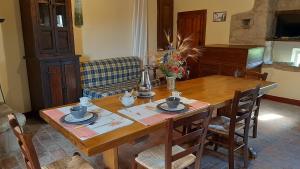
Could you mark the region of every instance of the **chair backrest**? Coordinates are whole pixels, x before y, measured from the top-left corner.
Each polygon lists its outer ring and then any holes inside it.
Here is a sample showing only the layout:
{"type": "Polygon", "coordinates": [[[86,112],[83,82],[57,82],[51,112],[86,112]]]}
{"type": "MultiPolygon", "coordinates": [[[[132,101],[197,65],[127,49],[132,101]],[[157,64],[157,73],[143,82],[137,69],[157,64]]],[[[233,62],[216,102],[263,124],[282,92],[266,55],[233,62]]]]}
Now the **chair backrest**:
{"type": "Polygon", "coordinates": [[[36,152],[32,142],[32,136],[29,134],[25,134],[21,128],[14,114],[9,114],[8,116],[9,124],[14,133],[16,137],[22,153],[27,169],[38,169],[42,168],[40,166],[36,152]]]}
{"type": "Polygon", "coordinates": [[[268,73],[264,72],[266,73],[261,73],[253,71],[236,71],[235,74],[236,77],[244,77],[248,79],[252,79],[266,81],[268,76],[268,73]]]}
{"type": "MultiPolygon", "coordinates": [[[[230,125],[229,134],[230,136],[234,136],[235,128],[236,123],[241,121],[244,120],[248,120],[248,122],[246,123],[250,122],[251,115],[253,111],[253,108],[254,106],[259,93],[260,88],[259,84],[256,88],[245,91],[236,91],[232,103],[230,117],[230,125]],[[242,113],[238,116],[237,115],[238,113],[242,113]]],[[[245,124],[246,126],[246,128],[249,124],[245,124]]]]}
{"type": "Polygon", "coordinates": [[[168,134],[166,138],[165,147],[165,168],[167,169],[171,169],[172,165],[172,162],[184,157],[192,153],[196,153],[195,169],[199,169],[200,167],[200,162],[206,137],[208,126],[212,112],[212,107],[211,107],[204,110],[200,110],[195,112],[190,115],[181,118],[177,120],[169,119],[168,118],[166,127],[168,134]],[[195,125],[196,121],[197,123],[195,129],[191,132],[184,134],[185,135],[175,137],[173,133],[174,129],[178,128],[179,127],[195,125]],[[185,143],[190,143],[188,148],[187,148],[183,151],[176,154],[172,155],[172,147],[175,145],[181,145],[185,143]]]}
{"type": "Polygon", "coordinates": [[[117,58],[112,58],[92,61],[88,62],[85,62],[80,64],[81,79],[81,84],[83,88],[87,88],[103,86],[132,80],[137,80],[137,82],[140,78],[141,70],[141,60],[137,57],[115,57],[117,58]]]}
{"type": "Polygon", "coordinates": [[[247,71],[245,75],[245,78],[252,79],[260,80],[265,81],[266,81],[267,77],[268,77],[268,73],[264,72],[266,73],[262,73],[251,71],[247,71]]]}

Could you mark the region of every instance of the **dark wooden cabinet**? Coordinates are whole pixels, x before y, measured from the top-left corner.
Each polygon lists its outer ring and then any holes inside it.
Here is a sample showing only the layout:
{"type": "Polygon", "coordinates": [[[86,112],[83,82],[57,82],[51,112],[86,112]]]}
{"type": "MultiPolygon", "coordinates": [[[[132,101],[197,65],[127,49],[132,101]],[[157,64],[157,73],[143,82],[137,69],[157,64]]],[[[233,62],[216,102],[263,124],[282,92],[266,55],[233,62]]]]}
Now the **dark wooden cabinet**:
{"type": "Polygon", "coordinates": [[[50,90],[45,90],[46,101],[46,107],[58,106],[60,105],[72,103],[78,101],[78,97],[80,94],[80,89],[78,86],[78,81],[80,81],[78,74],[79,74],[78,59],[61,59],[63,60],[59,60],[47,61],[41,64],[43,81],[45,81],[45,88],[49,89],[50,90]]]}
{"type": "Polygon", "coordinates": [[[197,69],[191,70],[197,72],[199,78],[200,77],[217,74],[230,76],[234,76],[235,71],[243,71],[250,70],[259,72],[261,71],[261,67],[263,63],[264,47],[260,46],[248,45],[210,45],[205,47],[205,50],[202,56],[198,59],[199,64],[197,69]]]}
{"type": "Polygon", "coordinates": [[[71,9],[71,0],[20,0],[20,4],[25,51],[30,91],[33,112],[35,112],[43,108],[58,106],[65,104],[76,102],[81,95],[80,84],[79,59],[74,52],[74,44],[71,9]]]}

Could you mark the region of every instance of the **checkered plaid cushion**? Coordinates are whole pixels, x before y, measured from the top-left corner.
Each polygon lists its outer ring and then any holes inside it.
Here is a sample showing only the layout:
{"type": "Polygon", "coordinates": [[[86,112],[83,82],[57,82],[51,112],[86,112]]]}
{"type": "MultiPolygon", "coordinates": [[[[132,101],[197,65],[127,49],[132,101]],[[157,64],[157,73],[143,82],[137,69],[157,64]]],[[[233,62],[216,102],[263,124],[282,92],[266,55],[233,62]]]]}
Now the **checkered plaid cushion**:
{"type": "Polygon", "coordinates": [[[133,79],[139,79],[140,77],[141,67],[140,69],[141,62],[139,58],[137,57],[119,57],[117,58],[105,59],[101,60],[93,61],[85,63],[81,63],[81,82],[82,86],[84,89],[89,88],[97,88],[102,86],[121,83],[125,82],[130,81],[133,79]]]}
{"type": "Polygon", "coordinates": [[[83,96],[85,97],[89,97],[93,99],[101,98],[104,97],[118,94],[123,93],[126,91],[130,91],[137,86],[138,82],[138,79],[132,79],[129,81],[127,81],[119,83],[109,85],[94,87],[88,88],[84,88],[83,91],[83,96]]]}

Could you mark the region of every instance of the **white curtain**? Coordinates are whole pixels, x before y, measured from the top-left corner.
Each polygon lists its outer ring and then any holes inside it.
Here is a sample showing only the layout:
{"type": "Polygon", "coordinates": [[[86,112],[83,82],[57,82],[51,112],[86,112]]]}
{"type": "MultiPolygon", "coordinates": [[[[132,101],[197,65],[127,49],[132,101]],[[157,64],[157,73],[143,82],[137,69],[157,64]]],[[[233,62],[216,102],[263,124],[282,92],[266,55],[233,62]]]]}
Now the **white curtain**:
{"type": "Polygon", "coordinates": [[[147,11],[148,6],[147,3],[148,0],[134,0],[134,4],[133,23],[133,52],[132,52],[134,56],[139,56],[142,61],[144,65],[148,64],[147,51],[148,43],[147,45],[148,40],[147,35],[147,20],[148,16],[147,11]]]}

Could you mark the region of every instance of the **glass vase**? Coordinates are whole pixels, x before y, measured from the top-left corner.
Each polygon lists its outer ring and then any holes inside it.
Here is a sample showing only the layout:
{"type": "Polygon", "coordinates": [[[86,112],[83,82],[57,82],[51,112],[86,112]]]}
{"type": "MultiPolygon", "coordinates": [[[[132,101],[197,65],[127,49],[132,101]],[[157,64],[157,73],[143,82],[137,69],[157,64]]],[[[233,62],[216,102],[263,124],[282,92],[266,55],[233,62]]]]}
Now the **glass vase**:
{"type": "Polygon", "coordinates": [[[171,91],[175,90],[175,87],[176,77],[171,76],[171,77],[166,76],[167,85],[167,89],[171,91]]]}

